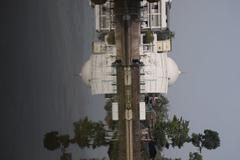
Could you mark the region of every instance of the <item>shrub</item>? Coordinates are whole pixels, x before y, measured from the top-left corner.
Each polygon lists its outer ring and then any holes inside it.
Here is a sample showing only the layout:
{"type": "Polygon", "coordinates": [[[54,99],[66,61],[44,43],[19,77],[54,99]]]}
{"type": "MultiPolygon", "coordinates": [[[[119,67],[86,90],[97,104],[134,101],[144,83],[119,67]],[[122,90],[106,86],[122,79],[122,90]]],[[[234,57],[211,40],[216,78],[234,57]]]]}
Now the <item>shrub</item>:
{"type": "Polygon", "coordinates": [[[115,34],[114,30],[111,30],[108,34],[107,40],[108,44],[114,45],[115,43],[115,34]]]}
{"type": "Polygon", "coordinates": [[[151,30],[147,30],[145,33],[145,36],[143,38],[143,43],[147,44],[152,43],[154,39],[153,32],[151,30]]]}

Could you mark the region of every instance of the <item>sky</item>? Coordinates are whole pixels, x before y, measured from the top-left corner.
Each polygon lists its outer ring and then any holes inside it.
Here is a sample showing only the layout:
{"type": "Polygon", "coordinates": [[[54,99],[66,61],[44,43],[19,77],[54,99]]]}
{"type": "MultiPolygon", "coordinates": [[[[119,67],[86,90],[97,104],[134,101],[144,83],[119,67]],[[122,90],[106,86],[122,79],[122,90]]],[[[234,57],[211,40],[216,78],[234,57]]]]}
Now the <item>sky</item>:
{"type": "MultiPolygon", "coordinates": [[[[240,79],[240,65],[239,61],[240,57],[239,50],[240,22],[239,20],[240,10],[239,11],[240,1],[236,0],[200,0],[184,0],[178,1],[176,0],[172,2],[171,17],[171,28],[175,33],[175,37],[173,41],[173,51],[169,54],[178,64],[180,69],[184,72],[179,78],[175,85],[169,89],[168,97],[170,101],[170,111],[171,115],[175,114],[181,116],[185,119],[190,121],[191,132],[203,132],[204,129],[210,129],[218,131],[221,139],[221,147],[212,151],[203,150],[203,155],[206,160],[215,160],[238,159],[240,127],[239,123],[240,119],[239,115],[240,111],[239,101],[240,95],[239,93],[240,87],[239,83],[240,79]]],[[[189,151],[194,151],[191,146],[187,145],[184,150],[172,150],[167,154],[179,157],[186,157],[189,151]]]]}
{"type": "MultiPolygon", "coordinates": [[[[94,15],[88,4],[88,0],[24,0],[20,1],[16,0],[9,1],[3,0],[0,4],[1,27],[0,32],[0,71],[1,75],[0,84],[0,122],[1,128],[0,157],[4,160],[50,160],[59,158],[59,152],[51,152],[44,149],[42,143],[43,135],[47,132],[53,130],[72,134],[72,122],[87,115],[94,120],[101,120],[104,116],[104,101],[103,96],[91,96],[90,91],[81,81],[72,75],[78,73],[81,67],[91,54],[91,41],[95,38],[94,27],[94,15]]],[[[173,42],[173,51],[169,54],[177,63],[183,72],[174,86],[169,89],[168,97],[170,101],[170,114],[181,116],[185,119],[190,121],[191,132],[201,132],[205,129],[211,129],[219,132],[221,139],[221,147],[213,151],[202,150],[205,160],[215,160],[238,159],[238,148],[240,131],[238,114],[240,111],[238,103],[240,87],[238,83],[240,78],[239,63],[240,56],[238,52],[239,48],[240,24],[238,20],[240,1],[236,0],[200,0],[176,0],[172,2],[171,19],[171,29],[176,32],[173,42]]],[[[103,150],[97,150],[93,154],[84,150],[80,152],[76,146],[69,149],[74,152],[74,159],[102,155],[103,150]]],[[[194,151],[194,147],[186,145],[183,150],[172,150],[164,152],[169,156],[186,158],[189,151],[194,151]]]]}

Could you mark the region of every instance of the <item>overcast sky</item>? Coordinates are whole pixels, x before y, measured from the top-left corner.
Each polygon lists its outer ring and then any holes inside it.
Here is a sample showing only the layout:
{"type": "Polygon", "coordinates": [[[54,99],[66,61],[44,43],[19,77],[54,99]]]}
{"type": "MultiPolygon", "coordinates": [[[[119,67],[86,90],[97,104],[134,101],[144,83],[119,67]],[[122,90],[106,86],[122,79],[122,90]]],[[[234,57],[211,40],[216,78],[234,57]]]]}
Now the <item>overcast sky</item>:
{"type": "MultiPolygon", "coordinates": [[[[240,119],[239,115],[240,111],[239,101],[240,97],[239,91],[240,87],[239,83],[240,79],[240,56],[239,52],[240,44],[239,40],[240,34],[240,22],[239,20],[240,12],[239,8],[240,4],[240,0],[175,0],[172,2],[171,19],[171,29],[175,31],[176,36],[173,42],[173,51],[171,55],[176,61],[182,71],[187,72],[182,74],[175,85],[170,88],[168,96],[170,100],[170,107],[171,115],[176,114],[190,121],[190,127],[192,132],[201,132],[206,128],[212,129],[219,132],[221,139],[221,146],[219,149],[212,151],[203,150],[203,154],[206,160],[216,160],[239,159],[240,125],[239,126],[240,119]]],[[[187,156],[189,151],[193,151],[191,146],[186,146],[186,151],[172,151],[167,155],[171,155],[183,157],[187,156]]]]}

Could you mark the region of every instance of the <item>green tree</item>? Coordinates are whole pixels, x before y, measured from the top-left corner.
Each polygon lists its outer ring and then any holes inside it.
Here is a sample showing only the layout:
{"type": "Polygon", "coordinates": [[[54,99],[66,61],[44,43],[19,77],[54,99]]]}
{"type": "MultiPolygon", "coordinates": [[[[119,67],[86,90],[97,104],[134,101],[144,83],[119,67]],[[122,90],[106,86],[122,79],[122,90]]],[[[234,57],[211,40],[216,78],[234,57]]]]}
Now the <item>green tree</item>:
{"type": "Polygon", "coordinates": [[[189,131],[189,126],[188,128],[189,122],[190,121],[186,121],[182,119],[182,117],[179,119],[178,119],[175,114],[172,120],[167,122],[166,133],[168,137],[171,141],[172,148],[173,147],[178,146],[176,147],[180,148],[184,145],[183,144],[190,141],[190,139],[188,135],[189,131]]]}
{"type": "Polygon", "coordinates": [[[204,135],[202,137],[202,146],[206,148],[207,149],[212,150],[210,149],[215,149],[220,146],[220,140],[218,132],[207,129],[208,130],[204,130],[204,135]]]}
{"type": "Polygon", "coordinates": [[[44,143],[44,147],[48,149],[49,150],[55,150],[61,147],[61,144],[59,140],[58,133],[57,131],[51,131],[53,132],[49,132],[45,134],[43,142],[44,143]]]}
{"type": "Polygon", "coordinates": [[[93,126],[93,128],[95,131],[92,137],[93,141],[92,147],[95,149],[97,147],[103,146],[108,144],[105,137],[106,137],[106,130],[104,128],[104,124],[101,122],[97,123],[96,122],[93,126]]]}
{"type": "Polygon", "coordinates": [[[154,140],[159,150],[162,150],[163,147],[169,148],[169,143],[166,136],[167,136],[166,132],[166,128],[167,124],[165,122],[157,121],[155,125],[153,130],[153,134],[154,140]]]}
{"type": "Polygon", "coordinates": [[[87,148],[91,147],[95,149],[95,148],[103,145],[107,145],[107,142],[105,138],[106,136],[106,131],[104,128],[104,124],[101,122],[94,122],[90,120],[86,117],[86,118],[80,120],[76,122],[74,122],[74,132],[75,134],[74,138],[75,142],[79,145],[80,148],[89,147],[87,148]]]}
{"type": "Polygon", "coordinates": [[[69,144],[71,141],[69,137],[69,135],[58,135],[60,134],[56,131],[51,131],[53,132],[49,132],[45,134],[43,142],[44,143],[44,147],[48,149],[49,150],[55,150],[60,148],[61,147],[66,148],[70,145],[69,144]]]}
{"type": "Polygon", "coordinates": [[[157,117],[157,121],[164,121],[168,119],[168,113],[167,115],[168,110],[168,106],[169,102],[167,98],[165,96],[161,95],[156,99],[156,103],[153,105],[153,109],[156,111],[157,117]]]}
{"type": "Polygon", "coordinates": [[[196,152],[192,153],[191,151],[189,154],[189,160],[203,160],[202,155],[196,152]]]}
{"type": "MultiPolygon", "coordinates": [[[[162,96],[160,96],[157,100],[153,107],[157,114],[157,119],[153,129],[151,133],[153,135],[155,143],[160,151],[164,148],[169,148],[169,146],[181,148],[186,143],[190,143],[190,142],[196,147],[198,147],[200,152],[202,151],[202,148],[211,149],[215,149],[220,146],[220,139],[218,134],[216,131],[208,130],[204,130],[204,134],[198,133],[200,134],[192,133],[191,138],[189,135],[189,121],[186,121],[181,118],[177,118],[174,114],[174,117],[170,120],[168,119],[167,108],[169,102],[168,101],[166,97],[162,96]]],[[[195,153],[191,153],[191,158],[195,160],[201,160],[202,158],[201,154],[195,153]]],[[[163,155],[162,158],[160,159],[163,159],[163,155]]]]}
{"type": "Polygon", "coordinates": [[[193,133],[191,139],[192,144],[197,147],[199,148],[200,152],[201,152],[203,147],[210,150],[215,149],[220,146],[220,140],[218,132],[207,129],[205,131],[204,129],[204,134],[199,134],[193,133]]]}
{"type": "Polygon", "coordinates": [[[167,107],[168,101],[164,96],[160,96],[157,101],[156,106],[153,108],[157,111],[158,118],[153,130],[153,135],[155,139],[155,142],[159,149],[163,148],[161,147],[169,148],[170,144],[173,147],[177,146],[178,148],[182,147],[184,143],[188,142],[191,140],[188,134],[189,132],[189,122],[182,119],[182,116],[181,118],[177,118],[175,114],[172,120],[168,120],[167,117],[167,107]]]}
{"type": "Polygon", "coordinates": [[[93,129],[93,122],[86,117],[86,118],[82,119],[84,120],[80,119],[79,121],[73,123],[74,127],[74,134],[75,134],[74,138],[76,142],[79,146],[81,148],[87,147],[89,148],[91,144],[91,138],[95,131],[93,129]]]}
{"type": "Polygon", "coordinates": [[[192,144],[196,147],[200,148],[201,146],[201,141],[202,137],[201,139],[202,135],[200,134],[192,133],[192,137],[191,138],[192,144]]]}
{"type": "Polygon", "coordinates": [[[157,99],[152,104],[152,106],[156,114],[156,122],[153,127],[153,130],[151,131],[151,135],[153,135],[156,145],[160,151],[165,147],[165,148],[169,148],[169,143],[167,139],[167,135],[166,131],[168,116],[167,111],[168,113],[168,106],[169,102],[167,98],[164,96],[163,95],[159,95],[157,99]]]}
{"type": "Polygon", "coordinates": [[[64,148],[67,148],[69,146],[70,142],[71,142],[70,137],[69,135],[61,135],[58,137],[61,144],[64,148]]]}
{"type": "Polygon", "coordinates": [[[108,145],[109,143],[106,139],[106,135],[107,131],[105,130],[104,125],[101,121],[99,122],[94,122],[90,120],[87,117],[85,118],[73,123],[74,127],[74,136],[71,140],[69,135],[61,135],[56,131],[49,132],[45,134],[43,141],[45,149],[46,148],[52,151],[61,148],[62,153],[63,153],[61,157],[59,158],[62,160],[71,160],[71,154],[69,153],[65,153],[65,149],[70,145],[68,144],[73,144],[77,143],[80,148],[88,147],[92,147],[94,149],[99,146],[108,145]]]}

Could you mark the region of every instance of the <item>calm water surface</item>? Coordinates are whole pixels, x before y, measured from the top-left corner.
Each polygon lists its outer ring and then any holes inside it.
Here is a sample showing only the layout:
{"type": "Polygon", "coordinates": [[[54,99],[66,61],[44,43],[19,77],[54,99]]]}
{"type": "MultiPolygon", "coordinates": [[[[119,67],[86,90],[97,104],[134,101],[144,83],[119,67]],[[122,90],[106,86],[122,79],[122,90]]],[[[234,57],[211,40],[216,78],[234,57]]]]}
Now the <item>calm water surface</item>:
{"type": "MultiPolygon", "coordinates": [[[[103,108],[104,102],[102,96],[91,96],[89,90],[79,78],[73,77],[73,74],[80,72],[80,68],[86,59],[90,56],[90,51],[91,41],[94,37],[94,17],[93,12],[88,5],[88,0],[73,0],[69,1],[65,0],[26,0],[22,1],[7,1],[2,4],[1,13],[3,25],[1,31],[1,82],[1,106],[0,110],[1,116],[1,149],[0,156],[2,160],[51,160],[59,158],[59,151],[51,152],[44,149],[42,143],[43,136],[47,131],[56,130],[62,133],[72,133],[72,123],[82,117],[88,115],[91,119],[96,120],[103,119],[104,113],[103,108]]],[[[69,149],[74,152],[73,159],[103,155],[103,149],[97,150],[92,154],[86,151],[81,151],[76,146],[69,149]]]]}

